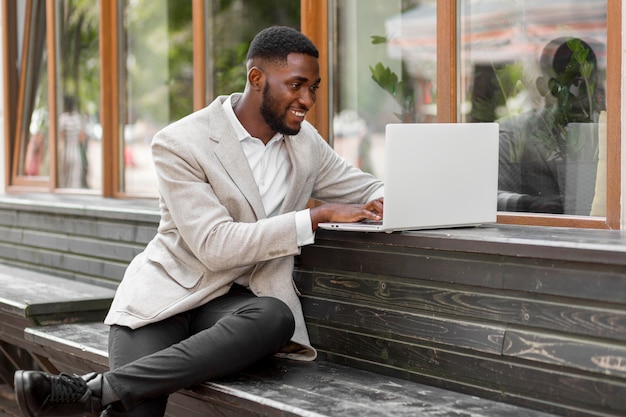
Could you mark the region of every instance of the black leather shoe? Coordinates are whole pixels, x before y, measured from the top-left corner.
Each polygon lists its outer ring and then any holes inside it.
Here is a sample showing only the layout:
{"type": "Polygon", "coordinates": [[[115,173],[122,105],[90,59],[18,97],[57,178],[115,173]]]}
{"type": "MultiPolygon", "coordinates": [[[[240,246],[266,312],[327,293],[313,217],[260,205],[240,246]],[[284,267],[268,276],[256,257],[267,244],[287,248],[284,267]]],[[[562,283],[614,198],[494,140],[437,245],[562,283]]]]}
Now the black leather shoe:
{"type": "Polygon", "coordinates": [[[16,395],[19,408],[25,416],[32,417],[59,416],[83,416],[87,413],[98,414],[102,409],[101,401],[87,385],[87,382],[101,378],[100,374],[92,373],[82,377],[66,374],[61,374],[57,376],[42,372],[21,370],[15,372],[14,378],[16,395]]]}

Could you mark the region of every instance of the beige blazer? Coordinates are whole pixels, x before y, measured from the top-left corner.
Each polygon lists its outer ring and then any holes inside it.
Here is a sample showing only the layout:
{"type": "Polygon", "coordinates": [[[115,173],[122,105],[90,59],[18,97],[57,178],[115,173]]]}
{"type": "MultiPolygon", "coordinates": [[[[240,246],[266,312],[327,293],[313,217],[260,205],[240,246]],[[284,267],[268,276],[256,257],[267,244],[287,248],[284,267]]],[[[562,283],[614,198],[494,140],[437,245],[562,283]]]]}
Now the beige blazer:
{"type": "Polygon", "coordinates": [[[295,211],[304,209],[311,197],[326,201],[363,203],[383,183],[348,164],[334,152],[311,125],[305,122],[299,134],[285,137],[285,143],[293,166],[291,183],[279,215],[270,218],[266,216],[260,195],[247,160],[222,107],[225,97],[220,97],[207,107],[173,123],[156,134],[151,146],[159,183],[161,219],[156,236],[129,265],[117,291],[105,323],[137,328],[194,308],[228,292],[234,280],[248,275],[251,289],[257,296],[271,296],[283,300],[291,309],[297,322],[289,352],[283,355],[294,359],[314,360],[317,352],[310,345],[298,296],[292,276],[294,256],[299,253],[296,237],[295,211]]]}

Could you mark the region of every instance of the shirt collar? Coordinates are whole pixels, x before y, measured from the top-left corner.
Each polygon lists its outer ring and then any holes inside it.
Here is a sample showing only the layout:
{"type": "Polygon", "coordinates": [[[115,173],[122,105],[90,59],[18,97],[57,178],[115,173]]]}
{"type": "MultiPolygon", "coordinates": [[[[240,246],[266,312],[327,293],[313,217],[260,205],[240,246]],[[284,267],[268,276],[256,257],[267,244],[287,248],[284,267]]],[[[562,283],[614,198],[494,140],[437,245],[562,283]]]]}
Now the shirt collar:
{"type": "MultiPolygon", "coordinates": [[[[233,101],[233,97],[238,93],[234,93],[227,97],[222,104],[224,111],[225,111],[229,121],[235,132],[237,138],[240,142],[248,138],[252,138],[252,137],[243,126],[235,114],[232,103],[233,101]]],[[[268,143],[282,139],[283,137],[282,133],[277,132],[268,143]]]]}

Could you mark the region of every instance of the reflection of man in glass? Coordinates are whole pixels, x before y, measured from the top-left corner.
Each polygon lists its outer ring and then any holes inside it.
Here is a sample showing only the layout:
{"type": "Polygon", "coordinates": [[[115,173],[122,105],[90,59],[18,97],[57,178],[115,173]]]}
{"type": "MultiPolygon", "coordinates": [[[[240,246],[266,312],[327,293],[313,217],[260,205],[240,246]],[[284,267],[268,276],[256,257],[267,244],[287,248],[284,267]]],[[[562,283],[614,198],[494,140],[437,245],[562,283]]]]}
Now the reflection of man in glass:
{"type": "MultiPolygon", "coordinates": [[[[577,38],[559,38],[547,43],[540,56],[541,75],[537,80],[537,88],[545,100],[545,107],[500,121],[500,153],[498,209],[502,211],[514,211],[556,213],[564,213],[563,176],[561,167],[564,162],[582,158],[584,149],[588,154],[590,138],[582,136],[576,141],[570,133],[577,123],[591,123],[596,121],[603,104],[602,88],[598,83],[596,55],[587,43],[577,38]]],[[[591,159],[597,160],[597,156],[592,152],[591,159]]]]}
{"type": "Polygon", "coordinates": [[[59,117],[58,125],[59,129],[58,158],[58,186],[61,188],[80,188],[84,186],[83,175],[83,165],[82,147],[85,141],[85,134],[83,129],[81,116],[76,109],[76,102],[73,96],[64,96],[64,111],[59,117]]]}

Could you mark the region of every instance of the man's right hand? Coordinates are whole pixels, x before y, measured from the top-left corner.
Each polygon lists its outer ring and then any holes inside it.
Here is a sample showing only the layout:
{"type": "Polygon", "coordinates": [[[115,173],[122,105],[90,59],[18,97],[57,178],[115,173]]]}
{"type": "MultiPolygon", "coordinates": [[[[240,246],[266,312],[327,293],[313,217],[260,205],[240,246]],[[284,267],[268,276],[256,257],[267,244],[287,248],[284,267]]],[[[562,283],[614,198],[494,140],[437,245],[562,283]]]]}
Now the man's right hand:
{"type": "Polygon", "coordinates": [[[384,199],[380,198],[364,204],[350,204],[328,203],[312,208],[310,212],[313,230],[317,230],[319,223],[326,222],[356,222],[367,219],[378,221],[382,219],[383,213],[384,199]]]}

